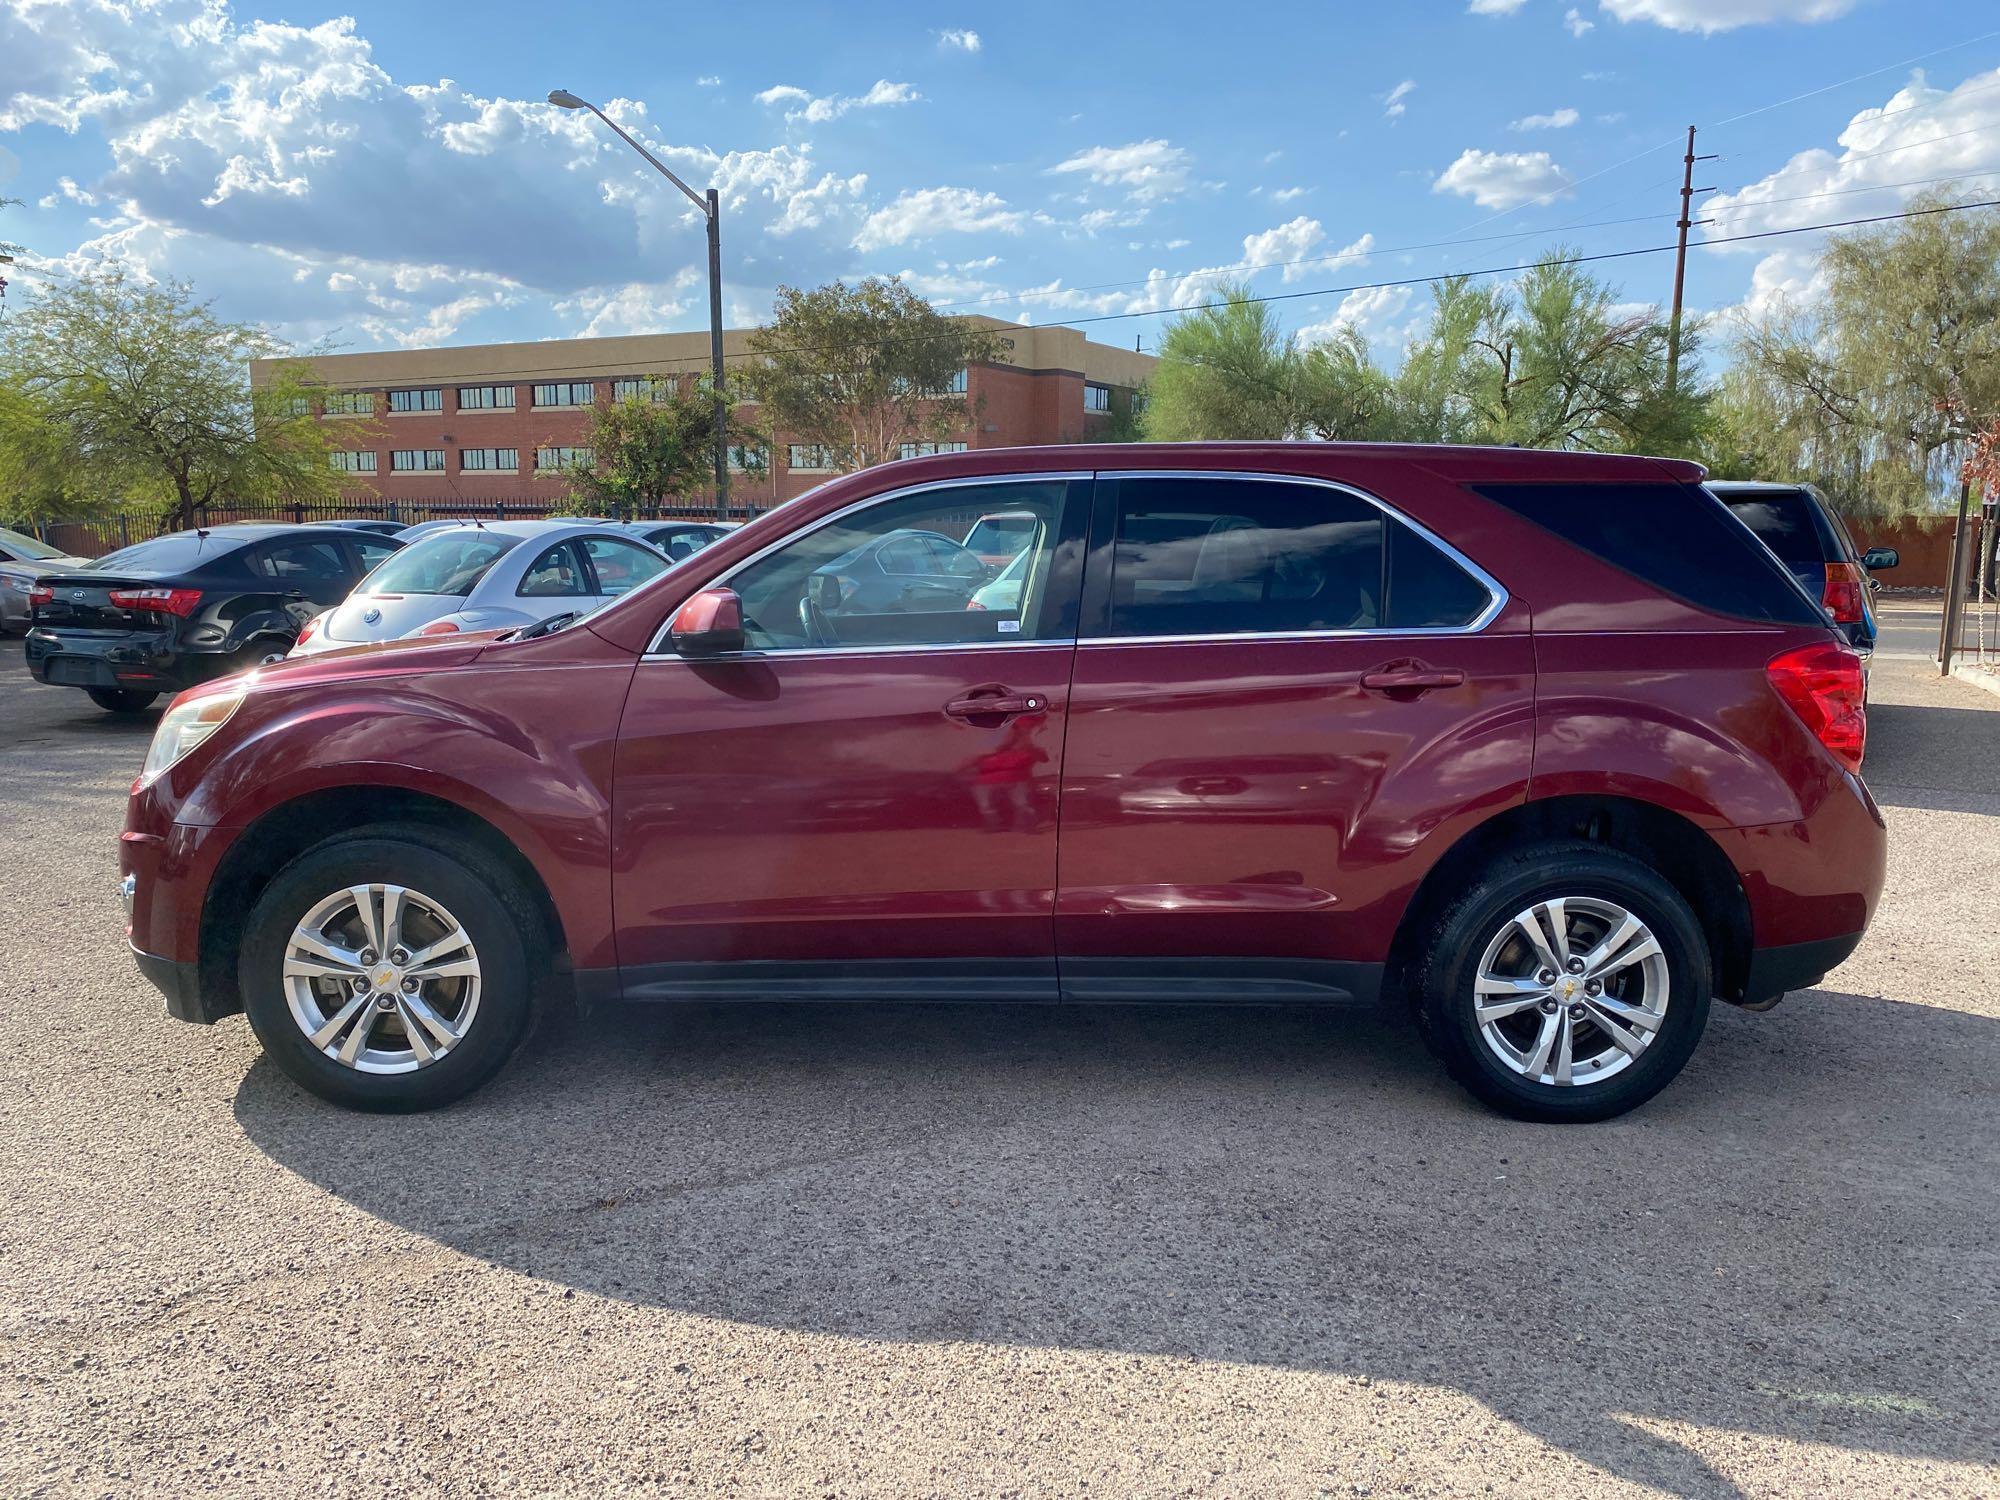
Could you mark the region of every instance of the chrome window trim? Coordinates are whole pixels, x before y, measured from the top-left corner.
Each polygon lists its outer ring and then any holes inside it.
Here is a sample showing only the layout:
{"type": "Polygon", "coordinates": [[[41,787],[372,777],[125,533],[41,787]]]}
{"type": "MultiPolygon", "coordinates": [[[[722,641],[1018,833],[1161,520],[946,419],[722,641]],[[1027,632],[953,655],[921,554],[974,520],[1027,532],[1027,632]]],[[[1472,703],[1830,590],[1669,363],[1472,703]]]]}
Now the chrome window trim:
{"type": "Polygon", "coordinates": [[[832,647],[807,647],[777,650],[750,650],[690,658],[671,652],[645,655],[641,661],[654,662],[668,661],[695,664],[706,664],[721,661],[739,662],[784,661],[812,658],[863,656],[920,655],[974,651],[1045,649],[1072,649],[1080,645],[1075,637],[1061,639],[976,641],[958,643],[898,644],[832,647]]]}
{"type": "Polygon", "coordinates": [[[1464,625],[1398,628],[1386,625],[1318,631],[1253,631],[1136,636],[1083,636],[1080,645],[1107,644],[1187,643],[1257,640],[1271,641],[1332,638],[1447,637],[1480,633],[1497,618],[1511,598],[1502,584],[1454,545],[1384,500],[1353,485],[1316,476],[1221,469],[1138,469],[1097,471],[1098,480],[1187,479],[1311,485],[1340,492],[1374,507],[1389,522],[1404,525],[1433,545],[1484,588],[1489,596],[1488,605],[1464,625]]]}
{"type": "MultiPolygon", "coordinates": [[[[1092,471],[1039,471],[1028,473],[989,474],[927,481],[880,492],[855,501],[773,541],[701,586],[705,589],[728,586],[731,579],[773,553],[867,507],[935,490],[992,486],[996,484],[1088,481],[1094,477],[1092,471]]],[[[799,657],[809,651],[821,654],[881,654],[885,651],[932,651],[1074,644],[1074,641],[1027,640],[1001,642],[896,646],[814,647],[722,653],[698,659],[705,662],[799,657]]],[[[666,645],[672,619],[671,615],[663,623],[640,660],[686,660],[666,645]]]]}

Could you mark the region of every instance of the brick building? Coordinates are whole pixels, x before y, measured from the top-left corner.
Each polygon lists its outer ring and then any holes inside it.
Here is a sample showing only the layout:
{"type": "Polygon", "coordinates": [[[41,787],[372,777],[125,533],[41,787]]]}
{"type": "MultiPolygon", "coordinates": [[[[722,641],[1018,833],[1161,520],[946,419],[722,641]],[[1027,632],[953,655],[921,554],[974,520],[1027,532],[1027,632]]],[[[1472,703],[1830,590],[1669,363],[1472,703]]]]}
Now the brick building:
{"type": "MultiPolygon", "coordinates": [[[[499,502],[560,503],[570,488],[558,470],[588,439],[590,406],[644,391],[648,377],[696,377],[710,366],[706,331],[318,356],[307,361],[326,394],[315,403],[337,434],[333,463],[354,479],[347,498],[438,506],[499,502]]],[[[970,366],[962,379],[974,417],[945,449],[1072,443],[1091,440],[1124,412],[1157,363],[1152,356],[1093,342],[1074,329],[1017,325],[979,318],[1005,339],[1004,362],[970,366]]],[[[821,483],[832,472],[823,455],[779,432],[764,472],[732,475],[731,507],[767,508],[821,483]]],[[[748,330],[725,333],[725,357],[733,363],[749,357],[748,330]]],[[[262,383],[273,361],[253,361],[252,381],[262,383]]]]}

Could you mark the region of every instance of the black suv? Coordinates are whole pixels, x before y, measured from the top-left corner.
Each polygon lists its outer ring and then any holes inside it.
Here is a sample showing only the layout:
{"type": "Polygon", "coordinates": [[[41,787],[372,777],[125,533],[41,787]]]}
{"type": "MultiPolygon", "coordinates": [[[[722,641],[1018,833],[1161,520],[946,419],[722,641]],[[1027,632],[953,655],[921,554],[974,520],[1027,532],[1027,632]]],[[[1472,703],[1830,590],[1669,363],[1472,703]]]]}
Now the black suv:
{"type": "Polygon", "coordinates": [[[1809,484],[1711,480],[1707,485],[1766,545],[1822,605],[1856,650],[1866,657],[1872,654],[1878,630],[1870,599],[1872,571],[1897,567],[1900,556],[1894,548],[1875,548],[1861,553],[1844,523],[1818,490],[1809,484]]]}
{"type": "Polygon", "coordinates": [[[82,570],[51,574],[36,581],[26,659],[31,673],[42,683],[83,688],[97,705],[115,713],[146,709],[159,694],[257,665],[291,649],[305,620],[341,602],[366,573],[403,543],[374,533],[312,525],[232,525],[167,534],[108,554],[82,570]]]}

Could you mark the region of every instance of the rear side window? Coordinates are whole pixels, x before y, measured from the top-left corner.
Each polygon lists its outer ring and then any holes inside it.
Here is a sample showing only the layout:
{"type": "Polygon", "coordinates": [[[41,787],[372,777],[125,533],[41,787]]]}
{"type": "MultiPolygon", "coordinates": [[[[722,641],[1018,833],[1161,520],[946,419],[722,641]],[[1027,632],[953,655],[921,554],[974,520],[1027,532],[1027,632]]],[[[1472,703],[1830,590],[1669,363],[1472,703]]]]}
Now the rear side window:
{"type": "Polygon", "coordinates": [[[1120,479],[1107,634],[1116,637],[1303,633],[1350,630],[1462,628],[1473,624],[1492,602],[1487,588],[1418,533],[1357,495],[1319,485],[1209,477],[1120,479]]]}
{"type": "Polygon", "coordinates": [[[258,556],[259,569],[263,576],[283,582],[298,584],[343,581],[348,577],[348,565],[337,546],[326,542],[299,542],[270,548],[258,556]]]}
{"type": "Polygon", "coordinates": [[[1811,513],[1811,502],[1801,491],[1767,492],[1749,495],[1731,493],[1720,496],[1727,506],[1771,551],[1788,564],[1813,565],[1824,561],[1824,550],[1811,513]]]}
{"type": "Polygon", "coordinates": [[[1698,486],[1639,482],[1548,485],[1475,485],[1479,493],[1653,587],[1704,610],[1741,619],[1788,624],[1826,623],[1768,548],[1731,519],[1717,499],[1698,486]]]}

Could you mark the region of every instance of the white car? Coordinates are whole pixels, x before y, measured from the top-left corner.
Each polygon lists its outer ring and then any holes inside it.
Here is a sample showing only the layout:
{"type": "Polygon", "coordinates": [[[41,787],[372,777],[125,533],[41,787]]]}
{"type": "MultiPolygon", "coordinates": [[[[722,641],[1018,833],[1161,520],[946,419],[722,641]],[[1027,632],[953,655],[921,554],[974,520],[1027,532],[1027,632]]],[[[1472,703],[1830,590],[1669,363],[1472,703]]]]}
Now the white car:
{"type": "Polygon", "coordinates": [[[426,536],[383,561],[340,604],[309,621],[289,655],[302,656],[405,637],[522,627],[562,614],[582,615],[665,571],[672,564],[662,551],[605,522],[518,521],[458,525],[426,536]]]}

